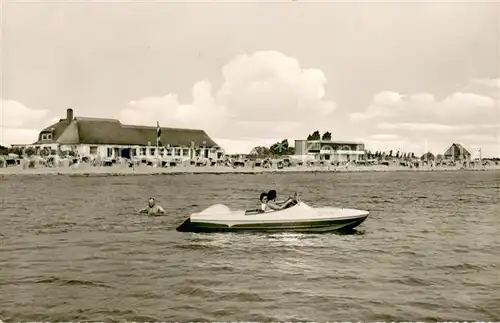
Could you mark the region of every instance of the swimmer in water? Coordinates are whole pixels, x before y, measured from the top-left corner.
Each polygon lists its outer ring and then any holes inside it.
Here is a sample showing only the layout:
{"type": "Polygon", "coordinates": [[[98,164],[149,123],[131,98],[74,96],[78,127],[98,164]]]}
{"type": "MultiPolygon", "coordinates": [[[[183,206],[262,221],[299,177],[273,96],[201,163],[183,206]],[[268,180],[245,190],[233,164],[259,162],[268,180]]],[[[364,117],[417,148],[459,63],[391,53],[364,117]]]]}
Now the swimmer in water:
{"type": "Polygon", "coordinates": [[[146,214],[151,215],[164,215],[167,213],[166,212],[160,205],[156,203],[155,199],[152,197],[151,196],[148,200],[148,206],[145,207],[139,210],[138,213],[146,214]]]}

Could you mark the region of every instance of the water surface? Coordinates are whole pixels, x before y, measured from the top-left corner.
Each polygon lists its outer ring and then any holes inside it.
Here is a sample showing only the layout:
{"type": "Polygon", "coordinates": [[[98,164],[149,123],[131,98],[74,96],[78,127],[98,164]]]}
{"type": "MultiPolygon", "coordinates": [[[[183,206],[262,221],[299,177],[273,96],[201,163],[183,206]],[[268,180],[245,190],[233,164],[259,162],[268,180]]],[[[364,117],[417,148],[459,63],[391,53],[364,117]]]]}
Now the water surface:
{"type": "Polygon", "coordinates": [[[14,176],[0,178],[0,319],[6,322],[35,320],[56,321],[80,320],[121,321],[271,321],[476,320],[483,321],[500,320],[500,187],[500,172],[462,172],[218,175],[143,176],[84,178],[60,176],[14,176]],[[297,190],[304,201],[316,206],[332,205],[371,210],[371,214],[355,235],[318,234],[203,234],[181,233],[174,231],[187,215],[217,203],[223,203],[234,209],[257,207],[259,192],[273,188],[287,195],[297,190]],[[168,212],[169,216],[153,218],[134,214],[134,210],[144,205],[149,196],[155,196],[168,212]]]}

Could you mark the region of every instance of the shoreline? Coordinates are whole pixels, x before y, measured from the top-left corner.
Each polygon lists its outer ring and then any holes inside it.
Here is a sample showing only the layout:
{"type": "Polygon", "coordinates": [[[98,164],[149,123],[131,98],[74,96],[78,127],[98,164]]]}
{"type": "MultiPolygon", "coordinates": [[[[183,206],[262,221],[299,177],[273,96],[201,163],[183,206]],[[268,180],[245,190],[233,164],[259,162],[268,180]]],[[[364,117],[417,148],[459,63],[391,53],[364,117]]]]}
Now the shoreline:
{"type": "Polygon", "coordinates": [[[20,166],[0,168],[0,177],[17,176],[44,176],[48,175],[57,176],[80,177],[96,177],[127,176],[192,175],[211,174],[215,175],[236,174],[254,175],[261,174],[277,174],[281,173],[285,174],[298,173],[359,173],[382,172],[441,172],[474,171],[491,171],[500,170],[500,165],[486,166],[475,168],[445,167],[429,167],[411,168],[400,166],[352,166],[348,168],[327,166],[307,167],[303,166],[287,167],[282,169],[272,168],[267,169],[257,168],[253,169],[250,167],[236,168],[213,166],[198,167],[192,166],[159,168],[148,166],[140,166],[135,169],[123,166],[95,167],[86,165],[85,167],[55,167],[51,168],[47,167],[30,169],[24,169],[20,166]]]}

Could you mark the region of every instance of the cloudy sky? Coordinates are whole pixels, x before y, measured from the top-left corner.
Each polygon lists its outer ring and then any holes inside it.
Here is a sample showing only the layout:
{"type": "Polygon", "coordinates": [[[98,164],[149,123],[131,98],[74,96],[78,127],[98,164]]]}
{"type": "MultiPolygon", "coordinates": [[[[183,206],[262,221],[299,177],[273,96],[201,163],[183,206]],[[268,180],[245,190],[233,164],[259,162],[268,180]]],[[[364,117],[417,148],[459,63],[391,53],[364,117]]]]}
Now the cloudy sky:
{"type": "Polygon", "coordinates": [[[317,3],[301,0],[266,3],[221,3],[215,0],[208,3],[60,2],[3,2],[2,11],[0,144],[33,143],[39,130],[65,115],[66,108],[73,108],[77,116],[118,118],[124,123],[155,126],[157,119],[162,126],[203,128],[229,152],[248,152],[253,146],[269,144],[284,138],[291,140],[303,138],[316,129],[331,132],[336,140],[363,140],[371,150],[381,149],[440,153],[453,142],[461,142],[472,151],[482,146],[483,155],[500,155],[499,143],[500,105],[500,3],[317,3]]]}

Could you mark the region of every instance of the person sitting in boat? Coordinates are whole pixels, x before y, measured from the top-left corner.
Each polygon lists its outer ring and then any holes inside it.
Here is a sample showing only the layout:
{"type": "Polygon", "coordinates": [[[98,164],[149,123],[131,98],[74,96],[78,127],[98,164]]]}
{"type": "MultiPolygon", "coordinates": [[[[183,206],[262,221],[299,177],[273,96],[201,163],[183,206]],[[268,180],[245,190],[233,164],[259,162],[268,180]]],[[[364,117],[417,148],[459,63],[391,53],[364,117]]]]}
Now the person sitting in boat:
{"type": "Polygon", "coordinates": [[[267,208],[268,198],[267,193],[263,192],[265,193],[261,193],[260,197],[261,207],[259,211],[259,212],[263,213],[264,212],[269,211],[268,206],[267,208]]]}
{"type": "MultiPolygon", "coordinates": [[[[270,190],[267,194],[267,200],[268,200],[267,204],[266,204],[269,209],[274,210],[282,210],[288,207],[294,202],[295,202],[295,199],[291,197],[288,199],[283,203],[281,205],[276,202],[277,194],[275,190],[270,190]]],[[[295,195],[296,197],[296,192],[295,195]]]]}
{"type": "Polygon", "coordinates": [[[148,200],[148,206],[145,207],[139,210],[138,213],[145,213],[149,215],[164,215],[167,213],[166,212],[160,205],[156,203],[155,199],[152,197],[151,196],[148,200]]]}

